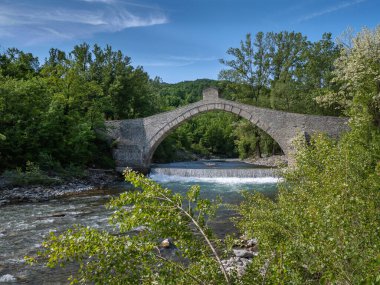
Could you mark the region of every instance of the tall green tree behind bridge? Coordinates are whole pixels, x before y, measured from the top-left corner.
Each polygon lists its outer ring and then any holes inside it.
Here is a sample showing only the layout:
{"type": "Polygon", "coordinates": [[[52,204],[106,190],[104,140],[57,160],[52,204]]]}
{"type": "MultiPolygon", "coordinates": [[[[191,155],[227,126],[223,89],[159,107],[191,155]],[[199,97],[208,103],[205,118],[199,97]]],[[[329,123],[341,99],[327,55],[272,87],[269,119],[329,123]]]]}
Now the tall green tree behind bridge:
{"type": "Polygon", "coordinates": [[[271,32],[265,33],[258,32],[253,40],[251,34],[247,34],[245,40],[241,42],[239,48],[230,48],[226,51],[230,58],[219,61],[227,67],[219,73],[219,79],[228,81],[235,94],[236,99],[245,103],[251,103],[255,105],[293,112],[312,114],[337,114],[332,108],[322,108],[317,105],[314,98],[335,87],[331,82],[334,61],[339,55],[339,46],[333,43],[330,32],[323,34],[321,40],[314,42],[308,41],[306,36],[300,33],[283,31],[278,33],[271,32]]]}

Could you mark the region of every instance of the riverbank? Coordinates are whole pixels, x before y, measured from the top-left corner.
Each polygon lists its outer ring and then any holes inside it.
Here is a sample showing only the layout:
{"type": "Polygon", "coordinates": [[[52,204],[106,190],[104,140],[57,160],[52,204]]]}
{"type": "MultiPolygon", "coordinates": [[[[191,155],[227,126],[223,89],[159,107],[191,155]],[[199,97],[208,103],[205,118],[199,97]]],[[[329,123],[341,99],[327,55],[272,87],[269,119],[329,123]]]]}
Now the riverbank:
{"type": "MultiPolygon", "coordinates": [[[[124,180],[121,174],[113,170],[107,169],[87,169],[83,178],[72,178],[64,180],[56,179],[63,182],[56,184],[45,185],[41,184],[29,185],[16,185],[0,177],[0,206],[19,203],[38,202],[47,201],[53,199],[67,196],[84,195],[101,192],[102,189],[112,187],[112,185],[118,184],[124,180]]],[[[195,169],[191,175],[180,173],[181,176],[201,176],[199,172],[204,171],[212,171],[215,165],[223,161],[229,163],[229,168],[233,165],[241,172],[249,172],[250,169],[243,169],[242,165],[245,163],[256,165],[255,173],[252,177],[272,176],[276,177],[275,173],[273,169],[258,169],[261,167],[269,168],[281,165],[286,162],[285,156],[272,156],[267,158],[262,158],[258,160],[249,159],[242,161],[238,159],[218,159],[210,160],[210,164],[200,160],[184,163],[189,165],[184,168],[200,168],[197,164],[204,165],[205,169],[195,169]],[[264,175],[265,170],[268,174],[264,175]],[[195,166],[191,166],[193,163],[195,166]]],[[[209,173],[208,176],[212,177],[227,176],[231,176],[230,169],[219,169],[219,175],[216,173],[209,173]]],[[[175,165],[181,165],[181,163],[166,164],[175,168],[171,171],[178,171],[175,165]]],[[[54,177],[47,177],[54,180],[54,177]]],[[[245,173],[244,177],[249,176],[245,173]]],[[[240,180],[239,176],[235,177],[240,180]]]]}
{"type": "Polygon", "coordinates": [[[276,168],[286,166],[288,165],[288,161],[285,155],[275,155],[266,157],[258,158],[248,158],[243,160],[244,162],[257,165],[276,168]]]}
{"type": "Polygon", "coordinates": [[[84,178],[72,178],[56,185],[34,185],[16,186],[2,181],[0,184],[0,206],[17,203],[30,202],[40,202],[61,197],[79,195],[93,191],[94,192],[101,190],[102,188],[109,187],[116,183],[123,181],[123,180],[120,174],[112,170],[94,169],[87,169],[86,174],[84,178]]]}

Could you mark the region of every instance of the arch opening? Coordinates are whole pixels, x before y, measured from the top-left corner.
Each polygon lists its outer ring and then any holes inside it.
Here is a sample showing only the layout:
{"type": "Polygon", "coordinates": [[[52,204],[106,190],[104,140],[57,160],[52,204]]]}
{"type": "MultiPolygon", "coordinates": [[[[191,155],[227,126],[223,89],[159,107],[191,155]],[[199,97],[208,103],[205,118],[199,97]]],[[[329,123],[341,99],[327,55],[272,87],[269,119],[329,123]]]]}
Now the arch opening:
{"type": "Polygon", "coordinates": [[[193,160],[200,158],[233,158],[264,157],[274,155],[280,155],[285,153],[283,148],[270,133],[270,126],[267,126],[262,122],[246,111],[233,105],[223,104],[207,103],[195,109],[186,110],[175,119],[167,124],[153,136],[150,142],[148,154],[145,161],[148,166],[153,162],[163,163],[175,161],[193,160]]]}

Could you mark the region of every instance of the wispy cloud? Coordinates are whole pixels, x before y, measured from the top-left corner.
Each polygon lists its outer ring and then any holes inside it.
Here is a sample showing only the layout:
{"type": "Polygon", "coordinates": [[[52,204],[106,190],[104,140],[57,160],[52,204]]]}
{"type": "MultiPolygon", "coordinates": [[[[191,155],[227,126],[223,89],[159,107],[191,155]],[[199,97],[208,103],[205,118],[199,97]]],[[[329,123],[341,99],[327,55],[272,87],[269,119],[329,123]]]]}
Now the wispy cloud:
{"type": "Polygon", "coordinates": [[[140,3],[142,2],[138,3],[130,1],[120,0],[77,0],[83,2],[87,2],[96,4],[97,3],[116,4],[124,4],[130,6],[136,7],[150,9],[159,10],[161,9],[157,6],[140,3]]]}
{"type": "Polygon", "coordinates": [[[187,66],[192,64],[195,62],[182,62],[166,60],[151,60],[153,61],[148,61],[140,62],[139,64],[145,67],[178,67],[187,66]]]}
{"type": "Polygon", "coordinates": [[[218,60],[218,58],[216,57],[209,57],[191,56],[171,56],[168,58],[174,59],[172,60],[185,61],[193,61],[191,62],[198,61],[209,61],[218,60]]]}
{"type": "Polygon", "coordinates": [[[159,60],[155,59],[150,61],[146,61],[143,63],[139,63],[144,66],[157,67],[179,67],[191,65],[196,63],[210,61],[215,61],[219,59],[217,57],[213,57],[191,56],[176,56],[172,55],[174,56],[168,56],[162,57],[159,60]]]}
{"type": "Polygon", "coordinates": [[[96,3],[94,2],[106,3],[111,4],[109,3],[113,3],[117,0],[82,0],[80,1],[88,2],[92,2],[96,3]]]}
{"type": "Polygon", "coordinates": [[[298,19],[298,22],[302,22],[305,21],[322,16],[323,15],[329,14],[333,12],[341,10],[360,3],[367,1],[368,0],[355,0],[353,1],[349,1],[343,2],[339,4],[332,6],[329,7],[323,10],[312,13],[304,16],[298,19]]]}
{"type": "MultiPolygon", "coordinates": [[[[0,37],[12,37],[21,39],[30,43],[83,38],[89,37],[97,33],[104,32],[115,32],[129,28],[151,26],[168,23],[168,19],[164,13],[159,9],[147,8],[132,6],[127,3],[114,0],[81,0],[82,4],[79,7],[75,5],[55,6],[43,5],[45,6],[28,5],[24,3],[17,2],[17,4],[11,2],[0,4],[0,37]]],[[[67,3],[73,3],[67,0],[67,3]]]]}

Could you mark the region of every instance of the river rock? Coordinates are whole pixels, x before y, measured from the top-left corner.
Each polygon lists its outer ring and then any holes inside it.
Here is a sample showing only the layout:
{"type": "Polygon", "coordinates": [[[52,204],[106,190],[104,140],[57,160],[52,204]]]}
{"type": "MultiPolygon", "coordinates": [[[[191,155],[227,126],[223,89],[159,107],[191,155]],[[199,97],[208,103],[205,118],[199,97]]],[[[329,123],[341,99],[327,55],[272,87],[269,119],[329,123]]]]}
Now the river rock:
{"type": "Polygon", "coordinates": [[[51,215],[51,217],[63,217],[67,215],[64,213],[53,213],[55,214],[51,215]]]}
{"type": "Polygon", "coordinates": [[[233,249],[233,252],[236,257],[245,258],[251,258],[257,255],[257,253],[249,250],[243,249],[233,249]]]}
{"type": "Polygon", "coordinates": [[[11,200],[3,199],[1,200],[0,201],[0,206],[5,205],[11,202],[9,201],[11,200]]]}
{"type": "Polygon", "coordinates": [[[168,239],[164,239],[160,244],[161,247],[163,248],[167,248],[171,247],[172,243],[173,244],[171,240],[172,239],[166,238],[168,239]]]}
{"type": "Polygon", "coordinates": [[[252,259],[243,258],[237,257],[231,257],[230,259],[224,260],[221,261],[227,273],[230,274],[233,272],[236,272],[238,276],[242,276],[244,274],[247,267],[252,261],[252,259]]]}
{"type": "Polygon", "coordinates": [[[248,247],[254,247],[258,242],[256,238],[252,238],[254,239],[249,239],[245,241],[245,245],[248,247]]]}
{"type": "Polygon", "coordinates": [[[138,232],[149,231],[150,229],[149,227],[142,225],[143,226],[139,226],[137,227],[132,229],[131,231],[138,232]]]}

